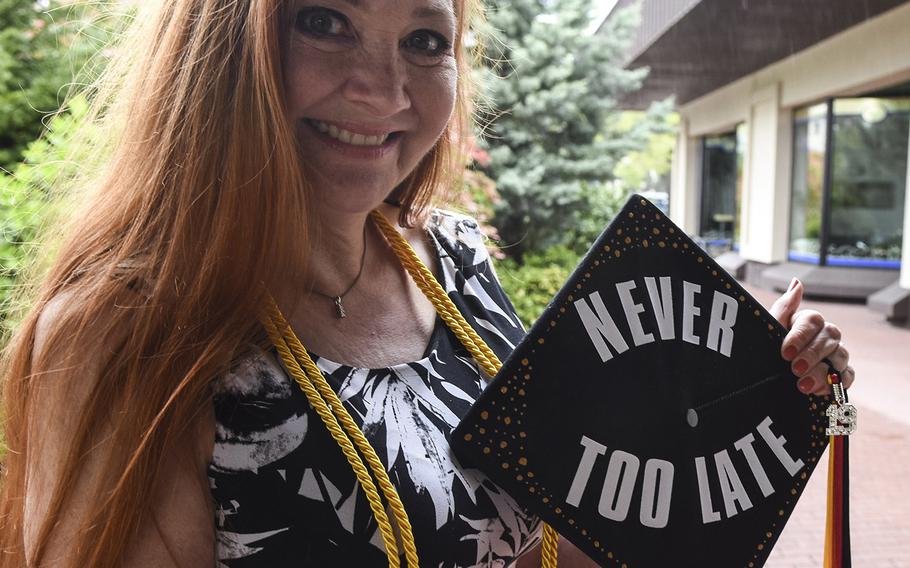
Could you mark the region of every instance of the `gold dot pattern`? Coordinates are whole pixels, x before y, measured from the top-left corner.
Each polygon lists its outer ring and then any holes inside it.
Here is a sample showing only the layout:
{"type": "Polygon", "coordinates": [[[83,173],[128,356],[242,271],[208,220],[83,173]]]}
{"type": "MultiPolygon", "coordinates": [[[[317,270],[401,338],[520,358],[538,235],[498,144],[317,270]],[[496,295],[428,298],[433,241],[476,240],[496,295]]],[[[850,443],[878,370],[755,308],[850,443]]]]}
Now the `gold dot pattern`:
{"type": "MultiPolygon", "coordinates": [[[[523,399],[533,383],[533,370],[528,358],[522,358],[518,372],[507,378],[498,390],[503,394],[516,394],[503,406],[490,401],[491,406],[478,413],[481,421],[473,425],[476,433],[465,433],[464,440],[474,444],[491,459],[525,488],[530,499],[537,501],[554,517],[562,521],[557,530],[566,534],[573,531],[617,567],[628,568],[628,560],[620,559],[618,553],[592,537],[589,528],[583,526],[560,507],[562,495],[558,496],[535,478],[535,465],[526,453],[530,438],[523,425],[528,404],[515,402],[523,399]],[[491,421],[502,426],[491,432],[480,425],[491,421]]],[[[577,296],[584,297],[593,290],[591,281],[595,268],[638,250],[665,251],[659,254],[691,255],[721,289],[731,290],[744,309],[743,313],[750,314],[765,325],[769,337],[782,338],[785,331],[764,309],[745,294],[740,285],[695,247],[690,247],[685,236],[675,229],[663,214],[655,213],[652,218],[632,211],[625,218],[617,219],[618,224],[602,246],[584,259],[589,263],[584,269],[573,294],[555,302],[562,304],[550,313],[551,320],[542,329],[543,336],[554,332],[577,296]]],[[[818,397],[810,395],[808,409],[814,420],[812,431],[815,438],[807,458],[810,464],[816,463],[827,445],[827,438],[823,433],[827,419],[817,403],[818,397]]],[[[782,528],[782,522],[769,526],[755,546],[751,560],[745,561],[744,566],[754,566],[765,556],[782,528]]],[[[797,500],[809,477],[805,471],[793,480],[787,507],[797,500]]],[[[537,346],[545,345],[545,337],[537,339],[537,346]]],[[[788,514],[781,508],[777,516],[783,518],[788,514]]],[[[641,207],[648,204],[642,199],[641,207]]]]}

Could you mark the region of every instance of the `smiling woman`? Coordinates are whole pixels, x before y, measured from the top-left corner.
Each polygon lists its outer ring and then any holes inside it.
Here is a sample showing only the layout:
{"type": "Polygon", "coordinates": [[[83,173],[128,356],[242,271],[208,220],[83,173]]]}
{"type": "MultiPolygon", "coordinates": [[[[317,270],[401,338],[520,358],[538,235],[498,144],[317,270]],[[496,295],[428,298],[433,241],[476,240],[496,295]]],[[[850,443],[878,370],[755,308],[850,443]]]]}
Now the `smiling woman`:
{"type": "MultiPolygon", "coordinates": [[[[0,489],[0,566],[204,566],[397,565],[397,548],[416,564],[408,535],[413,533],[422,564],[436,566],[508,566],[539,540],[540,523],[481,473],[456,463],[448,444],[449,434],[487,383],[491,359],[505,358],[524,334],[518,318],[498,283],[475,221],[429,207],[435,195],[452,186],[463,135],[470,131],[468,64],[464,39],[478,8],[469,0],[172,0],[144,3],[133,33],[124,39],[120,59],[92,92],[105,137],[94,153],[108,157],[96,176],[82,181],[81,206],[62,229],[30,315],[24,320],[4,357],[2,376],[7,454],[0,489]],[[378,485],[396,514],[386,514],[374,487],[378,485]],[[412,528],[398,512],[393,483],[412,528]],[[378,483],[359,461],[362,453],[378,483]]],[[[816,373],[822,355],[846,366],[837,328],[812,313],[795,322],[785,351],[804,375],[816,373]]],[[[781,314],[793,314],[799,289],[786,296],[781,314]]]]}
{"type": "Polygon", "coordinates": [[[297,0],[283,4],[268,1],[180,0],[145,5],[119,59],[98,86],[93,118],[118,130],[101,175],[83,180],[82,206],[59,236],[59,252],[4,361],[5,428],[10,448],[2,473],[1,566],[185,566],[382,565],[397,543],[372,510],[347,460],[269,339],[259,320],[273,297],[295,340],[298,336],[399,489],[425,566],[509,564],[537,541],[539,524],[483,475],[454,462],[446,438],[487,381],[412,279],[369,216],[371,211],[399,221],[393,228],[443,283],[460,312],[502,358],[524,333],[496,280],[474,221],[428,208],[434,194],[452,185],[453,167],[470,115],[464,35],[477,11],[469,0],[297,0]]]}

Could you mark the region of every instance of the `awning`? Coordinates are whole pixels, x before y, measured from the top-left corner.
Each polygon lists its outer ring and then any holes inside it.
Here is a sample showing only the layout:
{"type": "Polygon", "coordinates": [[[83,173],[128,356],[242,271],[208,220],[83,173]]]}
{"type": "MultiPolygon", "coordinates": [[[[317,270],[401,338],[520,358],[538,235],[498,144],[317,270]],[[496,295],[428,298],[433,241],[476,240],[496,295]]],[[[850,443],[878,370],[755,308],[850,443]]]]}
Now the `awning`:
{"type": "MultiPolygon", "coordinates": [[[[627,108],[645,108],[651,102],[676,94],[677,104],[684,104],[758,70],[807,48],[839,32],[908,2],[902,0],[642,0],[642,25],[631,47],[627,68],[650,67],[651,71],[642,88],[625,99],[622,105],[627,108]]],[[[613,13],[634,1],[619,0],[613,13]]]]}

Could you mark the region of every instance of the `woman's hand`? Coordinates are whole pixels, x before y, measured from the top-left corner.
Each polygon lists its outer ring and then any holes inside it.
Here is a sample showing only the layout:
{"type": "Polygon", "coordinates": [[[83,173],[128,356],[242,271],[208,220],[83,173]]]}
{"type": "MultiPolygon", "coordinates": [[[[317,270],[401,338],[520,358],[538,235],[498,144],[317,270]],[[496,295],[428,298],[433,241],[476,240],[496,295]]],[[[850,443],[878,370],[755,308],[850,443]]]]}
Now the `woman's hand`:
{"type": "Polygon", "coordinates": [[[854,370],[849,365],[849,353],[841,342],[842,334],[837,325],[827,321],[818,311],[807,309],[798,310],[803,294],[803,285],[794,277],[787,292],[775,301],[768,311],[790,330],[783,341],[781,353],[784,359],[791,362],[791,370],[798,378],[797,386],[802,393],[821,395],[829,393],[830,388],[827,384],[827,366],[823,359],[827,358],[837,371],[841,372],[845,387],[850,387],[855,377],[854,370]]]}

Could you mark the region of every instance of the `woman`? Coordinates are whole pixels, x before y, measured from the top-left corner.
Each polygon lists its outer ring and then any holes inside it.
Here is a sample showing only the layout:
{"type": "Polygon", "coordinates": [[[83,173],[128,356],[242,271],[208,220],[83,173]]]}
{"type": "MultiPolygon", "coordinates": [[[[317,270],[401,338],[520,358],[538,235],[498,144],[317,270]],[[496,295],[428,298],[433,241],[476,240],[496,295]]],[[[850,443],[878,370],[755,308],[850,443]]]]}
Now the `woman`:
{"type": "MultiPolygon", "coordinates": [[[[406,272],[367,214],[378,208],[435,273],[470,323],[502,358],[522,335],[517,318],[497,283],[473,222],[427,208],[435,194],[451,185],[461,134],[469,130],[467,66],[463,41],[475,9],[472,0],[300,0],[276,1],[176,0],[162,3],[128,43],[135,58],[121,65],[123,89],[99,100],[109,103],[106,119],[119,130],[110,157],[62,244],[32,313],[23,323],[8,352],[4,374],[7,453],[2,490],[2,566],[247,566],[384,564],[383,543],[350,468],[281,364],[258,318],[272,296],[387,466],[410,515],[423,565],[509,565],[536,542],[538,524],[486,478],[453,462],[444,440],[485,383],[475,365],[406,272]]],[[[822,356],[846,368],[838,330],[815,312],[797,312],[802,287],[797,282],[774,306],[774,314],[792,328],[783,346],[805,392],[823,392],[822,356]]]]}

